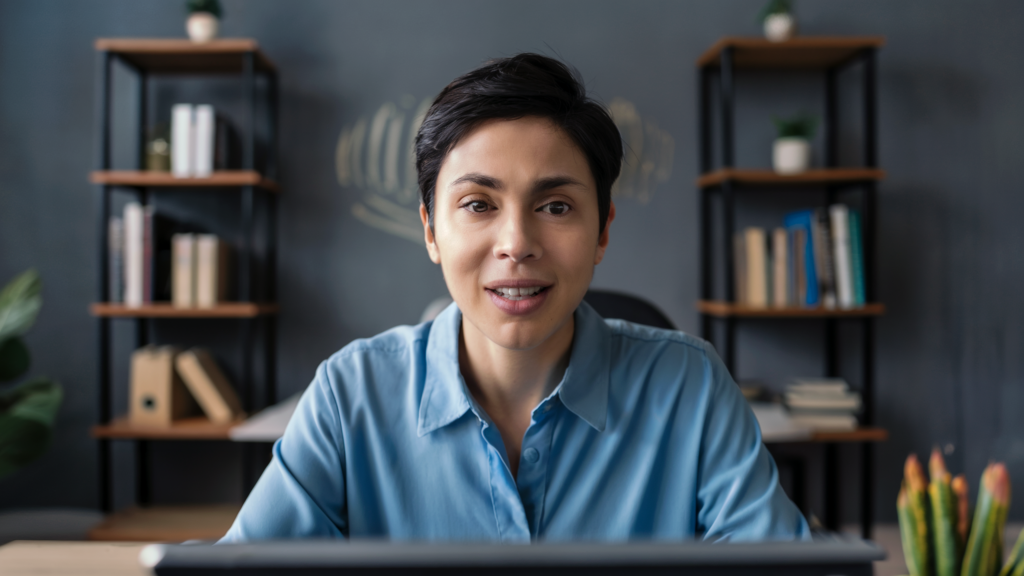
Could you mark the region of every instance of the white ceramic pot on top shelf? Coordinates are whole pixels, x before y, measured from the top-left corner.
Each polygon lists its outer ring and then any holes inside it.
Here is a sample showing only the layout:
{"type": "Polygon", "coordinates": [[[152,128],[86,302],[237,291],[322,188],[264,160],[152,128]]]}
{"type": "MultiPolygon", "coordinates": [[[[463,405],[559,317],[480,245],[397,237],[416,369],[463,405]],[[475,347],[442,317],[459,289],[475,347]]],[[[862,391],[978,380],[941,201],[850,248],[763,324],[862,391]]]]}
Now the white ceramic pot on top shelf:
{"type": "Polygon", "coordinates": [[[764,19],[763,25],[764,35],[769,41],[776,42],[781,42],[792,38],[796,32],[796,22],[793,16],[788,13],[771,14],[764,19]]]}
{"type": "Polygon", "coordinates": [[[775,140],[773,147],[773,169],[780,174],[797,174],[807,171],[810,165],[810,145],[808,139],[796,137],[782,137],[775,140]]]}
{"type": "Polygon", "coordinates": [[[209,41],[217,36],[219,26],[219,22],[216,16],[207,12],[195,12],[190,15],[186,23],[186,28],[190,39],[196,43],[204,43],[209,41]]]}

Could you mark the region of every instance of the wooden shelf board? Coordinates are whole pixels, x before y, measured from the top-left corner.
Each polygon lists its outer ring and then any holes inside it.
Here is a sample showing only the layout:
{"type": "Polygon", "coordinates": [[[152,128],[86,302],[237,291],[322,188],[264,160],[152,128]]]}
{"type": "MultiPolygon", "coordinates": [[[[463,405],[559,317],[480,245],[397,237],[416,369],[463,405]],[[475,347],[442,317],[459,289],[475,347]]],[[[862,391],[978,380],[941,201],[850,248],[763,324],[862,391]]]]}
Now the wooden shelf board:
{"type": "Polygon", "coordinates": [[[730,37],[722,38],[700,56],[697,61],[697,67],[719,67],[721,51],[727,48],[733,48],[733,66],[738,69],[774,68],[791,69],[824,69],[846,62],[862,50],[881,47],[885,42],[883,37],[877,36],[853,37],[798,37],[782,42],[771,42],[764,38],[730,37]]]}
{"type": "Polygon", "coordinates": [[[148,72],[165,73],[241,73],[243,69],[243,55],[248,52],[255,52],[256,69],[274,72],[275,66],[259,48],[258,43],[254,39],[238,38],[216,39],[206,43],[195,43],[183,38],[163,39],[155,38],[132,39],[128,38],[100,38],[95,41],[95,50],[111,52],[133,65],[148,72]]]}
{"type": "Polygon", "coordinates": [[[274,192],[279,192],[278,184],[255,171],[240,170],[236,171],[215,171],[211,176],[202,178],[178,178],[167,172],[124,170],[110,170],[108,171],[94,171],[90,173],[90,182],[94,184],[139,187],[222,187],[255,186],[274,192]]]}
{"type": "Polygon", "coordinates": [[[132,507],[110,515],[89,531],[89,539],[96,541],[134,541],[157,542],[179,542],[192,539],[205,540],[217,540],[226,533],[240,510],[240,505],[227,505],[150,507],[146,508],[132,507]]]}
{"type": "Polygon", "coordinates": [[[849,309],[836,308],[832,309],[821,308],[789,307],[782,308],[768,307],[755,307],[723,301],[698,300],[696,304],[698,311],[704,314],[721,317],[750,317],[773,318],[819,318],[877,316],[885,313],[885,305],[878,303],[870,303],[862,307],[849,309]]]}
{"type": "Polygon", "coordinates": [[[166,318],[249,318],[265,315],[277,314],[278,305],[267,303],[235,302],[222,303],[212,308],[178,308],[167,302],[160,302],[148,304],[138,307],[128,307],[120,303],[92,303],[89,310],[93,316],[102,317],[166,318]]]}
{"type": "Polygon", "coordinates": [[[92,438],[115,439],[172,440],[229,440],[229,430],[243,421],[241,420],[226,424],[215,424],[205,417],[195,417],[178,420],[171,427],[146,426],[131,423],[125,415],[114,419],[109,424],[92,426],[91,432],[92,438]]]}
{"type": "Polygon", "coordinates": [[[718,186],[727,181],[739,184],[756,186],[819,185],[875,181],[879,181],[885,179],[885,172],[879,169],[869,168],[834,168],[809,170],[799,174],[780,174],[768,169],[746,169],[724,168],[701,175],[697,180],[698,187],[703,188],[718,186]]]}
{"type": "Polygon", "coordinates": [[[813,432],[811,442],[879,442],[886,441],[890,435],[886,429],[878,428],[863,427],[850,431],[841,431],[831,432],[825,431],[813,432]]]}

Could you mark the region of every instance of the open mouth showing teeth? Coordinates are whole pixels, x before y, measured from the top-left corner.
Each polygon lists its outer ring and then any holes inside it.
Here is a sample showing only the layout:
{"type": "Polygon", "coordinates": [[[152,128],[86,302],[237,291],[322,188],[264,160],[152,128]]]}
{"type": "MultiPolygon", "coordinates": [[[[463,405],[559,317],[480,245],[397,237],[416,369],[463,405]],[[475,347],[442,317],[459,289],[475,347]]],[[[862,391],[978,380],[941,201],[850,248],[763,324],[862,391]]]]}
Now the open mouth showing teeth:
{"type": "Polygon", "coordinates": [[[492,291],[506,299],[514,301],[517,301],[533,297],[548,288],[544,287],[536,286],[534,287],[522,287],[518,288],[512,287],[501,287],[492,289],[492,291]]]}

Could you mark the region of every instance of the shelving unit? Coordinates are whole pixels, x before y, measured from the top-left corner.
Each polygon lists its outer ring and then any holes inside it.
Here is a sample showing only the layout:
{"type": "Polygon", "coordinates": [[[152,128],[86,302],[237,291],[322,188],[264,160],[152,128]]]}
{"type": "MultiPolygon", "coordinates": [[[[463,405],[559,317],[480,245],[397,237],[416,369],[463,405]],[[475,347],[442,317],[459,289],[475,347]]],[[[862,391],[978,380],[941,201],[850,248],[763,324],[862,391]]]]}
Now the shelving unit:
{"type": "MultiPolygon", "coordinates": [[[[222,39],[199,45],[183,39],[97,39],[98,126],[98,168],[88,176],[97,189],[98,301],[90,306],[90,313],[97,318],[99,417],[90,434],[98,441],[100,505],[103,512],[113,513],[112,441],[131,441],[135,447],[136,505],[110,515],[89,534],[92,539],[166,541],[219,538],[228,529],[240,506],[236,505],[165,507],[151,506],[149,490],[150,441],[229,441],[229,429],[239,423],[215,424],[204,418],[184,419],[165,429],[133,425],[125,416],[113,414],[112,321],[133,322],[135,348],[148,345],[154,322],[173,319],[222,319],[239,323],[239,347],[241,351],[241,372],[235,384],[249,414],[275,402],[276,342],[276,208],[280,187],[277,181],[277,153],[278,81],[275,67],[252,39],[222,39]],[[221,303],[211,308],[176,308],[166,301],[132,307],[104,301],[108,292],[107,224],[115,191],[127,192],[142,204],[156,203],[158,194],[238,194],[240,225],[236,239],[234,262],[238,301],[221,303]],[[240,123],[242,170],[217,171],[207,178],[175,178],[169,173],[143,171],[150,78],[160,75],[239,75],[243,106],[240,123]],[[111,165],[112,131],[112,68],[116,61],[126,66],[138,78],[135,97],[139,113],[135,125],[140,145],[137,170],[113,170],[111,165]],[[258,333],[261,337],[263,365],[254,368],[264,374],[262,397],[254,395],[253,360],[258,333]],[[265,115],[266,152],[260,166],[256,166],[258,104],[265,115]],[[264,251],[256,254],[257,213],[261,208],[266,220],[259,223],[264,251]]],[[[255,456],[251,445],[242,445],[244,470],[248,470],[255,456]]],[[[243,472],[243,492],[251,488],[251,479],[243,472]]]]}
{"type": "MultiPolygon", "coordinates": [[[[885,305],[875,302],[875,212],[877,184],[886,176],[876,165],[876,50],[885,43],[882,37],[804,37],[776,43],[764,39],[727,37],[717,42],[697,59],[698,78],[700,175],[696,181],[700,197],[701,295],[695,306],[701,315],[702,337],[715,342],[716,328],[724,328],[720,346],[725,364],[736,379],[736,330],[738,321],[762,319],[820,321],[824,327],[825,359],[823,372],[830,377],[839,376],[838,321],[858,322],[861,327],[861,392],[863,403],[860,428],[851,432],[818,432],[809,441],[823,445],[825,476],[825,526],[834,530],[839,527],[838,448],[839,443],[858,443],[862,450],[862,475],[860,479],[862,533],[869,538],[873,519],[873,476],[872,443],[887,440],[888,431],[873,426],[874,346],[873,319],[885,313],[885,305]],[[715,290],[714,245],[716,224],[713,220],[712,202],[719,200],[722,204],[719,241],[730,247],[735,226],[736,204],[740,196],[748,194],[781,194],[789,190],[807,190],[812,187],[823,190],[822,205],[834,204],[839,191],[858,190],[863,223],[865,286],[868,305],[854,309],[786,307],[756,307],[735,303],[733,250],[724,249],[724,285],[715,290]],[[825,78],[825,166],[795,175],[782,175],[770,170],[735,167],[734,134],[735,73],[749,69],[822,71],[825,78]],[[838,75],[855,64],[861,68],[863,113],[862,166],[839,167],[838,75]],[[718,115],[720,153],[717,165],[713,156],[714,113],[718,115]],[[717,83],[717,107],[712,101],[712,83],[717,83]]],[[[803,463],[794,467],[796,489],[794,499],[806,509],[802,491],[803,463]]]]}

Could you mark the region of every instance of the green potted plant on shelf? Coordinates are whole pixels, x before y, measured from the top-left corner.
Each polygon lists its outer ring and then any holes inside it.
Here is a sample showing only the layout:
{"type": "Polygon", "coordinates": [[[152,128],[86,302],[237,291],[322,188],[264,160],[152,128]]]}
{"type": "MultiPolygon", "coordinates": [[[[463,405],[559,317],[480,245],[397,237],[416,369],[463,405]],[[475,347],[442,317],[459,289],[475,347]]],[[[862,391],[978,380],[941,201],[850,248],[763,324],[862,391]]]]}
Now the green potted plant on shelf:
{"type": "Polygon", "coordinates": [[[189,16],[186,23],[186,28],[190,39],[197,43],[205,43],[216,37],[219,29],[219,19],[223,16],[219,0],[188,0],[186,6],[189,16]]]}
{"type": "MultiPolygon", "coordinates": [[[[63,391],[58,383],[44,377],[35,377],[14,386],[0,388],[0,478],[7,476],[28,464],[44,453],[50,443],[54,419],[62,401],[63,391]]],[[[33,269],[16,276],[0,293],[0,383],[4,384],[15,381],[26,373],[31,361],[29,350],[21,337],[29,330],[34,323],[42,304],[40,278],[33,269]]]]}
{"type": "Polygon", "coordinates": [[[773,169],[780,174],[796,174],[806,171],[810,165],[810,140],[814,135],[818,120],[813,116],[801,114],[787,119],[779,118],[773,118],[778,132],[773,148],[773,169]]]}
{"type": "Polygon", "coordinates": [[[782,42],[795,36],[797,27],[790,0],[770,0],[762,10],[760,17],[765,37],[771,42],[782,42]]]}

